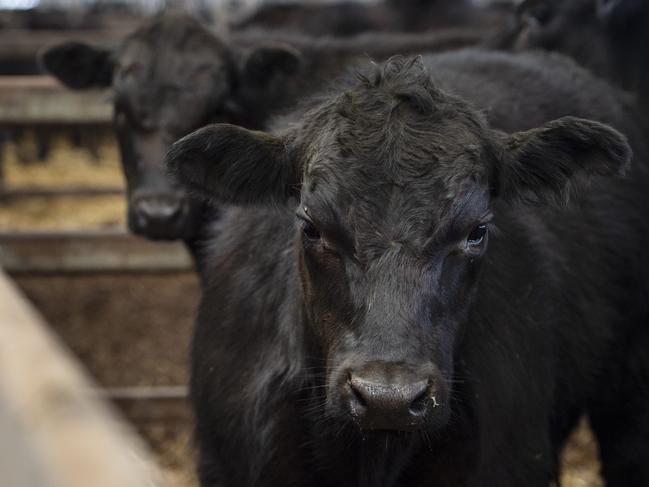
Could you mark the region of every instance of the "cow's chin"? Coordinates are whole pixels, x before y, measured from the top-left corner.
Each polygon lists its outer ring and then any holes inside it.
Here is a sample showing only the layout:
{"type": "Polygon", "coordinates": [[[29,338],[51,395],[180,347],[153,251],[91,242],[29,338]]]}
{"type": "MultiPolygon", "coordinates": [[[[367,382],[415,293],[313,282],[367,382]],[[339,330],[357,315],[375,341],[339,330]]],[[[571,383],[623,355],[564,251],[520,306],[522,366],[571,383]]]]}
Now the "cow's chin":
{"type": "Polygon", "coordinates": [[[426,440],[426,436],[423,430],[418,432],[412,431],[407,432],[391,430],[358,430],[356,434],[361,439],[361,443],[369,450],[382,451],[390,451],[394,453],[403,451],[426,440]]]}

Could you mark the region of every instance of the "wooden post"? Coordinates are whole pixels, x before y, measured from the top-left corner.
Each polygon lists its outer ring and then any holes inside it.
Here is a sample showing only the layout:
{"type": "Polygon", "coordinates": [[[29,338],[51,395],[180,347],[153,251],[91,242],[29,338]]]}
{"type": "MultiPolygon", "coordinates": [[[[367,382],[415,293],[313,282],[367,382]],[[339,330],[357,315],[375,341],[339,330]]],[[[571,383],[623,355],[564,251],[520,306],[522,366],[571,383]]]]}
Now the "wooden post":
{"type": "Polygon", "coordinates": [[[31,305],[27,303],[4,273],[0,270],[0,485],[11,487],[163,487],[160,475],[149,453],[126,424],[118,418],[108,405],[97,398],[93,387],[78,365],[67,353],[31,305]]]}

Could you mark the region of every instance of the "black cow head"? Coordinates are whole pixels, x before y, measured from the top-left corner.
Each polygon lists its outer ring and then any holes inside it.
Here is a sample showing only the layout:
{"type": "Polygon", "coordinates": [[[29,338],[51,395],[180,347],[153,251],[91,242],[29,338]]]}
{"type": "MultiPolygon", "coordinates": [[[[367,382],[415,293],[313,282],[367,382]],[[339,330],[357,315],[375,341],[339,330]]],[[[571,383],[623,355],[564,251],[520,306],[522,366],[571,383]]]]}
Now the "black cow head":
{"type": "Polygon", "coordinates": [[[623,136],[601,123],[565,117],[533,130],[507,135],[490,130],[481,115],[465,102],[437,90],[420,61],[394,58],[358,85],[307,113],[299,125],[278,136],[227,125],[210,125],[174,143],[167,164],[181,182],[212,199],[240,205],[289,203],[296,197],[295,242],[309,330],[326,364],[326,406],[329,416],[350,419],[363,429],[396,430],[436,429],[445,424],[450,414],[449,385],[454,376],[454,348],[473,301],[483,259],[488,252],[495,201],[549,203],[564,201],[570,190],[593,175],[617,175],[630,159],[630,150],[623,136]]]}
{"type": "Polygon", "coordinates": [[[173,141],[210,122],[231,122],[255,127],[255,114],[240,102],[241,97],[259,98],[259,91],[269,90],[300,66],[299,52],[283,44],[265,44],[244,49],[235,49],[226,41],[191,17],[175,14],[162,14],[148,22],[127,38],[117,50],[112,51],[74,42],[62,44],[45,51],[41,60],[47,70],[72,89],[111,88],[114,96],[114,124],[117,132],[129,197],[129,227],[135,232],[151,238],[174,239],[191,237],[196,227],[200,205],[189,198],[184,189],[167,180],[163,167],[164,156],[173,141]]]}

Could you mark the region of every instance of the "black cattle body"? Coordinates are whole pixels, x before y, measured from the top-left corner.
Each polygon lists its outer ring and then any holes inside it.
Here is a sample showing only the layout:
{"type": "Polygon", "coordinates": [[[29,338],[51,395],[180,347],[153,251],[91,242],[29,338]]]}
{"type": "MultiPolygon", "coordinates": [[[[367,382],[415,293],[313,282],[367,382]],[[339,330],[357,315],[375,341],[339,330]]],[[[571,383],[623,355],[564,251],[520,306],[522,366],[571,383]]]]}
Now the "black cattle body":
{"type": "Polygon", "coordinates": [[[311,35],[323,35],[350,36],[369,31],[385,31],[418,32],[434,29],[454,27],[470,27],[487,31],[503,26],[511,9],[503,5],[476,6],[469,0],[389,0],[376,3],[340,2],[329,4],[284,3],[263,5],[249,16],[234,24],[234,28],[264,28],[290,30],[311,35]]]}
{"type": "Polygon", "coordinates": [[[128,219],[131,230],[152,239],[184,239],[193,249],[201,234],[196,224],[203,210],[202,205],[190,199],[184,190],[171,184],[163,171],[164,156],[172,142],[209,122],[230,122],[254,129],[263,127],[272,115],[288,109],[304,96],[314,92],[358,57],[385,58],[396,53],[431,52],[462,47],[479,42],[474,33],[444,32],[415,35],[397,34],[370,34],[352,39],[316,39],[293,35],[283,42],[272,40],[271,34],[258,31],[222,36],[188,16],[167,13],[154,18],[124,40],[116,52],[74,42],[53,47],[43,54],[43,63],[46,69],[72,89],[111,87],[114,95],[115,123],[128,190],[128,219]]]}
{"type": "Polygon", "coordinates": [[[542,53],[512,54],[469,50],[412,60],[396,57],[304,114],[301,121],[272,134],[225,124],[210,125],[174,143],[167,160],[171,172],[196,193],[231,205],[215,224],[205,264],[208,277],[199,311],[193,345],[191,381],[201,486],[453,486],[546,487],[558,477],[558,450],[582,413],[588,412],[600,444],[604,476],[609,487],[645,486],[649,480],[649,399],[647,253],[647,166],[637,129],[630,124],[625,97],[566,58],[542,53]],[[602,121],[627,134],[638,152],[628,178],[616,177],[626,168],[632,153],[625,137],[602,121]]]}
{"type": "Polygon", "coordinates": [[[649,43],[649,2],[641,0],[527,0],[518,7],[509,24],[491,43],[497,47],[521,50],[540,48],[569,55],[598,75],[635,94],[639,99],[641,110],[646,114],[649,109],[649,57],[645,54],[649,43]]]}

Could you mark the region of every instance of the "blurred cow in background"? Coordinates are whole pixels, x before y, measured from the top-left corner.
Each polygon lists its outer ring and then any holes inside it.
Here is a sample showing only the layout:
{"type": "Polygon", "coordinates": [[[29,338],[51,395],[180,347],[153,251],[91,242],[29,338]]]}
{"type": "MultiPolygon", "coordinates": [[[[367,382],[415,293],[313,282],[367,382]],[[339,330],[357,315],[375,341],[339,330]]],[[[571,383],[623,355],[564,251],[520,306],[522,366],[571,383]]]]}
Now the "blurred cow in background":
{"type": "Polygon", "coordinates": [[[328,35],[347,36],[373,30],[411,32],[453,27],[472,27],[476,29],[489,29],[502,26],[510,9],[511,4],[478,7],[468,0],[387,0],[379,3],[362,3],[350,1],[327,4],[286,3],[265,5],[248,17],[236,24],[236,28],[259,27],[297,31],[312,35],[328,35]]]}
{"type": "Polygon", "coordinates": [[[540,48],[569,55],[598,75],[635,94],[644,112],[649,114],[649,2],[645,0],[526,0],[520,5],[506,30],[493,42],[497,47],[518,50],[540,48]]]}

